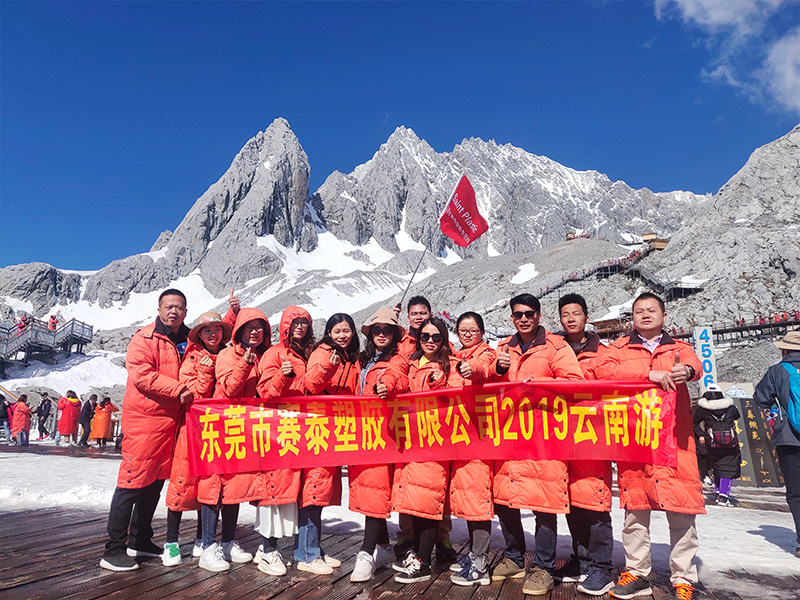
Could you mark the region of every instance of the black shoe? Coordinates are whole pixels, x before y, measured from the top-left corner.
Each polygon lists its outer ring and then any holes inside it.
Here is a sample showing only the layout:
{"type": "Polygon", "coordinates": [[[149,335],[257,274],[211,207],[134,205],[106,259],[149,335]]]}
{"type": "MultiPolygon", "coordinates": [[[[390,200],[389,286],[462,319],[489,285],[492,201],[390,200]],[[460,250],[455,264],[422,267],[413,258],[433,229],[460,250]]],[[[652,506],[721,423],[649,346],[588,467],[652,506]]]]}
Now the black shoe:
{"type": "Polygon", "coordinates": [[[452,562],[456,560],[458,554],[453,547],[449,539],[441,542],[436,542],[436,554],[437,558],[447,562],[452,562]]]}
{"type": "Polygon", "coordinates": [[[421,581],[426,581],[430,579],[431,575],[431,571],[429,565],[420,561],[417,557],[412,557],[409,562],[411,563],[406,571],[395,576],[395,581],[399,583],[409,584],[421,581]]]}
{"type": "Polygon", "coordinates": [[[570,558],[567,563],[555,570],[552,574],[554,580],[565,583],[578,583],[586,579],[586,574],[582,574],[580,570],[580,562],[577,556],[573,554],[570,558]]]}
{"type": "Polygon", "coordinates": [[[403,558],[400,558],[392,564],[392,569],[398,572],[402,573],[406,572],[411,565],[413,560],[417,560],[415,555],[413,549],[409,549],[403,558]]]}
{"type": "Polygon", "coordinates": [[[399,537],[394,547],[395,555],[400,559],[404,559],[406,556],[409,550],[413,550],[414,544],[414,540],[408,540],[400,538],[399,537]]]}
{"type": "Polygon", "coordinates": [[[129,547],[127,550],[127,556],[134,558],[141,558],[145,557],[152,558],[158,558],[162,556],[163,552],[163,548],[152,543],[152,541],[151,541],[137,543],[136,548],[129,547]]]}
{"type": "Polygon", "coordinates": [[[103,558],[99,563],[102,568],[113,571],[128,571],[138,569],[139,565],[134,559],[126,554],[113,554],[115,555],[105,556],[103,558]]]}

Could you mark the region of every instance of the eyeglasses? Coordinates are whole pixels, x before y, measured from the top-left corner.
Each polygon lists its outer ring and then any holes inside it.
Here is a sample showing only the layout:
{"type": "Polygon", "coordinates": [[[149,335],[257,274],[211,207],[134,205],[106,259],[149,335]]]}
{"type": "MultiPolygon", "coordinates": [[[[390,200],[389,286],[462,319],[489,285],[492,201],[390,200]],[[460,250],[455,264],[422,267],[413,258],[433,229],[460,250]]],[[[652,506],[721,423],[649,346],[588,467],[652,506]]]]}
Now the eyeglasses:
{"type": "Polygon", "coordinates": [[[478,335],[482,332],[478,329],[459,329],[458,332],[459,335],[478,335]]]}
{"type": "Polygon", "coordinates": [[[394,333],[394,328],[390,326],[378,327],[380,326],[372,326],[370,331],[372,336],[378,336],[382,335],[388,337],[392,337],[394,333]]]}
{"type": "Polygon", "coordinates": [[[435,334],[421,333],[419,336],[420,341],[424,343],[430,340],[436,343],[441,343],[443,340],[443,336],[437,333],[435,334]]]}
{"type": "Polygon", "coordinates": [[[257,324],[247,324],[245,325],[241,328],[243,332],[262,331],[263,331],[264,327],[264,326],[259,323],[257,324]]]}
{"type": "Polygon", "coordinates": [[[524,317],[529,320],[533,320],[538,313],[538,311],[530,310],[525,311],[516,311],[512,312],[512,317],[516,320],[520,320],[524,317]]]}

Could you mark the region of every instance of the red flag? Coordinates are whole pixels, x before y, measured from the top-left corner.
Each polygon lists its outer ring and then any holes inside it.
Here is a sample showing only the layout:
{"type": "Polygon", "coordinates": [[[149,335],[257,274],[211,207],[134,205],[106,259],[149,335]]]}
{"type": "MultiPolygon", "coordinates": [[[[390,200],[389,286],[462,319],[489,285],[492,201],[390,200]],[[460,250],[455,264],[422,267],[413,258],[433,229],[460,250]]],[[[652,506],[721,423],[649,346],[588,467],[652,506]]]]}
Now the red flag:
{"type": "Polygon", "coordinates": [[[459,246],[466,247],[488,230],[488,222],[479,214],[476,202],[475,192],[466,175],[462,176],[445,208],[440,220],[441,231],[459,246]]]}

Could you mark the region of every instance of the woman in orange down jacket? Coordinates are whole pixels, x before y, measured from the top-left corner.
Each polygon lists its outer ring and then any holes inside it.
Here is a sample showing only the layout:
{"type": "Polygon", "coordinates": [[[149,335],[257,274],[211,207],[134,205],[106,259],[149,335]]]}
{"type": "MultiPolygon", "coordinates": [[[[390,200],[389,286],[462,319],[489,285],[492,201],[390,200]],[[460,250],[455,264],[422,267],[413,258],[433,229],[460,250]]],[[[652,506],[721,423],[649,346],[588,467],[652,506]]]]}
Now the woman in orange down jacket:
{"type": "Polygon", "coordinates": [[[16,401],[14,408],[12,427],[11,431],[16,440],[18,446],[28,445],[31,421],[31,410],[27,403],[27,395],[22,393],[16,401]]]}
{"type": "MultiPolygon", "coordinates": [[[[253,555],[243,550],[234,539],[240,503],[261,499],[263,495],[263,481],[258,472],[202,476],[198,483],[198,499],[202,505],[203,551],[200,558],[199,566],[210,571],[223,571],[230,568],[230,562],[243,563],[253,559],[253,555]],[[221,510],[222,516],[222,546],[216,544],[216,525],[221,510]]],[[[259,360],[270,345],[270,327],[267,318],[260,310],[252,308],[242,308],[237,315],[236,324],[232,332],[233,344],[220,351],[216,358],[215,371],[216,382],[213,397],[233,399],[256,397],[259,374],[259,360]]]]}
{"type": "MultiPolygon", "coordinates": [[[[412,583],[431,579],[430,563],[439,525],[444,513],[450,469],[450,461],[407,462],[395,468],[392,493],[392,505],[394,511],[411,515],[415,540],[414,550],[410,550],[404,559],[392,565],[400,573],[394,579],[400,583],[412,583]]],[[[457,358],[451,354],[447,327],[439,317],[433,317],[423,322],[416,343],[416,349],[409,359],[409,392],[419,392],[448,387],[448,377],[456,372],[457,358]]]]}
{"type": "MultiPolygon", "coordinates": [[[[269,399],[305,395],[305,381],[306,365],[314,345],[310,314],[306,310],[296,306],[289,306],[283,312],[280,323],[279,342],[264,354],[259,364],[258,396],[269,399]]],[[[259,571],[275,576],[286,575],[286,566],[277,548],[278,538],[296,534],[298,521],[297,506],[301,480],[301,470],[284,468],[261,472],[264,493],[257,507],[255,529],[261,536],[261,543],[257,553],[259,571]]],[[[322,571],[333,572],[321,559],[314,567],[322,571]]],[[[298,564],[298,570],[311,570],[307,561],[302,566],[298,564]]]]}
{"type": "MultiPolygon", "coordinates": [[[[359,342],[352,316],[342,313],[336,313],[329,318],[326,324],[323,338],[309,358],[305,379],[306,392],[311,395],[357,395],[360,376],[360,364],[358,360],[359,342]]],[[[298,519],[299,525],[297,559],[307,563],[320,558],[328,567],[340,566],[340,560],[325,555],[320,547],[322,507],[341,504],[341,467],[314,467],[302,469],[302,489],[298,519]]]]}
{"type": "Polygon", "coordinates": [[[95,415],[91,427],[90,438],[98,441],[98,447],[105,447],[107,439],[112,439],[112,431],[111,414],[118,411],[117,407],[112,404],[110,398],[105,397],[95,409],[95,415]]]}
{"type": "MultiPolygon", "coordinates": [[[[456,572],[451,575],[451,581],[458,585],[467,586],[479,584],[488,585],[491,581],[488,572],[488,552],[491,534],[491,521],[494,515],[492,491],[493,479],[493,462],[475,459],[467,461],[453,461],[449,500],[452,515],[467,520],[472,550],[450,568],[456,572]]],[[[474,312],[466,312],[457,319],[456,328],[462,347],[455,355],[459,361],[454,373],[450,377],[451,387],[478,384],[488,379],[496,358],[496,352],[482,339],[485,332],[482,316],[474,312]]]]}
{"type": "MultiPolygon", "coordinates": [[[[198,478],[189,475],[188,448],[188,432],[186,424],[186,415],[191,407],[191,402],[183,405],[170,474],[166,500],[168,511],[166,541],[162,558],[163,566],[175,566],[181,564],[181,556],[178,541],[179,528],[183,511],[197,510],[197,525],[193,556],[200,557],[202,553],[202,528],[201,505],[198,499],[198,478]]],[[[188,336],[188,344],[179,373],[179,381],[185,385],[196,399],[213,397],[216,380],[215,369],[217,356],[231,338],[232,328],[228,323],[223,322],[219,314],[215,312],[201,314],[188,336]]]]}
{"type": "MultiPolygon", "coordinates": [[[[351,575],[351,582],[361,582],[370,580],[376,569],[392,561],[394,556],[389,540],[387,521],[391,514],[391,493],[394,464],[352,465],[348,468],[349,488],[349,510],[365,515],[364,539],[351,575]]],[[[361,372],[358,393],[366,396],[375,395],[382,401],[408,389],[407,367],[407,360],[399,353],[398,346],[405,332],[399,325],[397,315],[393,310],[384,308],[378,310],[360,329],[366,337],[365,350],[360,354],[361,372]]]]}

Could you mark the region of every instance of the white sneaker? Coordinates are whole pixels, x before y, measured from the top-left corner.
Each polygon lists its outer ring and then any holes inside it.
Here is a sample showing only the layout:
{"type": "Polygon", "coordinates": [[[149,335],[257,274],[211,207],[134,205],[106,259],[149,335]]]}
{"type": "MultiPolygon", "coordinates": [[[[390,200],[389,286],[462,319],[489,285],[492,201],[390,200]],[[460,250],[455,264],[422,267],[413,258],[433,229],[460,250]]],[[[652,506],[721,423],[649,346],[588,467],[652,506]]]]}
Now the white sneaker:
{"type": "Polygon", "coordinates": [[[333,568],[327,564],[325,562],[322,558],[317,558],[309,562],[301,561],[297,561],[296,567],[298,570],[312,573],[318,575],[329,575],[333,573],[333,568]]]}
{"type": "Polygon", "coordinates": [[[224,558],[222,547],[216,543],[203,550],[198,565],[199,567],[212,572],[220,572],[229,570],[231,566],[224,558]]]}
{"type": "Polygon", "coordinates": [[[350,582],[365,582],[371,579],[375,571],[375,559],[365,551],[359,551],[356,557],[356,562],[350,578],[350,582]]]}
{"type": "Polygon", "coordinates": [[[337,568],[341,567],[341,561],[331,556],[325,554],[322,558],[325,563],[329,566],[333,568],[337,568]]]}
{"type": "Polygon", "coordinates": [[[287,573],[287,569],[278,550],[266,553],[262,553],[260,561],[258,563],[257,568],[261,571],[270,575],[277,576],[285,576],[287,573]]]}
{"type": "Polygon", "coordinates": [[[376,569],[392,563],[397,558],[391,545],[384,546],[377,544],[373,556],[376,569]]]}
{"type": "Polygon", "coordinates": [[[246,563],[252,561],[253,557],[251,553],[244,551],[240,546],[237,541],[222,543],[223,556],[227,561],[235,563],[246,563]]]}
{"type": "Polygon", "coordinates": [[[260,562],[264,555],[264,549],[263,545],[259,545],[254,555],[253,562],[253,563],[257,564],[260,562]]]}
{"type": "Polygon", "coordinates": [[[165,543],[163,553],[161,556],[163,566],[168,567],[180,565],[182,561],[179,544],[177,543],[165,543]]]}
{"type": "Polygon", "coordinates": [[[202,540],[198,539],[196,539],[192,550],[192,557],[197,558],[198,558],[202,555],[203,549],[202,544],[202,540]]]}

